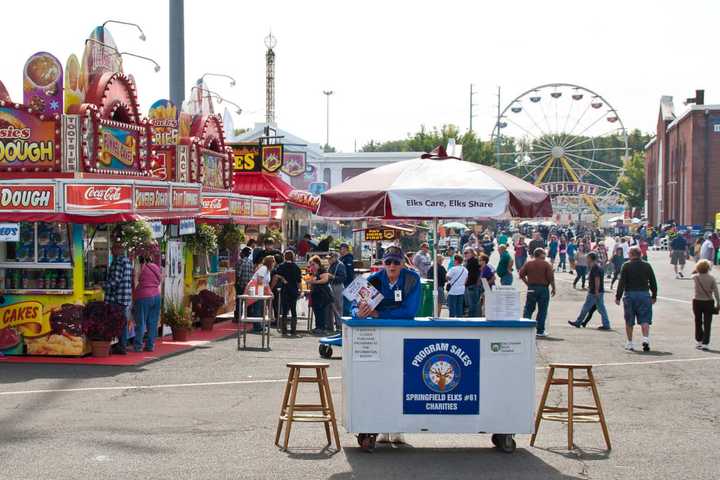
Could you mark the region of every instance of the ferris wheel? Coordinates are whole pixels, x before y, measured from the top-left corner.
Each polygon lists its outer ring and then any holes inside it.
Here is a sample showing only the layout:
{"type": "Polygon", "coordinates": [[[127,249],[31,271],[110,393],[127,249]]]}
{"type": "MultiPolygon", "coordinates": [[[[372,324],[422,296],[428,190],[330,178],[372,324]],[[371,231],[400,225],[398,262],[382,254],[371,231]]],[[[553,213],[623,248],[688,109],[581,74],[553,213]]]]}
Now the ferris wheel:
{"type": "Polygon", "coordinates": [[[550,194],[555,212],[575,214],[589,209],[597,217],[619,206],[618,185],[628,153],[627,131],[615,108],[602,96],[582,86],[564,83],[554,83],[539,86],[529,90],[512,100],[501,112],[492,134],[496,147],[496,163],[499,168],[538,186],[550,194]]]}

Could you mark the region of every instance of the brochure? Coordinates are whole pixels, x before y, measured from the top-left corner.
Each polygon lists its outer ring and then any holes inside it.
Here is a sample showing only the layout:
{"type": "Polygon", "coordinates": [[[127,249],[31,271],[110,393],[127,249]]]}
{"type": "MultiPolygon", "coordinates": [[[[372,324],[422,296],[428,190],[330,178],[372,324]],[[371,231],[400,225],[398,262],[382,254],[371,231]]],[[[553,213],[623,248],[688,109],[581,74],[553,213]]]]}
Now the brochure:
{"type": "Polygon", "coordinates": [[[366,278],[361,276],[357,276],[352,283],[343,290],[343,294],[350,302],[355,301],[359,304],[361,302],[365,302],[373,310],[384,298],[380,292],[368,282],[366,278]]]}

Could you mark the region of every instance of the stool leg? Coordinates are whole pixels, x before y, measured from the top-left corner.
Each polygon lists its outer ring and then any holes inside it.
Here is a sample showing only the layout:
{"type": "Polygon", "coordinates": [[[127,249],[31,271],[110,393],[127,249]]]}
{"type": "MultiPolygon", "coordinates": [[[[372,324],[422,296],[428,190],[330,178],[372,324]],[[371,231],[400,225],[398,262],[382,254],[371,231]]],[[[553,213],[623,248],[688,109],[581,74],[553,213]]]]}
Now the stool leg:
{"type": "Polygon", "coordinates": [[[331,392],[329,384],[329,381],[326,369],[322,369],[323,384],[328,405],[329,409],[330,418],[334,435],[334,437],[338,452],[341,448],[338,430],[331,392]]]}
{"type": "MultiPolygon", "coordinates": [[[[320,368],[316,368],[316,377],[318,385],[319,392],[323,415],[329,415],[329,410],[327,402],[323,376],[320,368]]],[[[329,421],[324,421],[323,425],[325,429],[326,437],[329,446],[332,442],[330,432],[329,421]]]]}
{"type": "MultiPolygon", "coordinates": [[[[243,300],[243,308],[242,313],[243,317],[241,318],[247,319],[247,300],[243,300]]],[[[243,349],[246,349],[246,336],[247,330],[245,325],[243,325],[243,349]]]]}
{"type": "Polygon", "coordinates": [[[530,446],[534,446],[536,436],[538,432],[542,417],[542,413],[545,407],[546,402],[551,384],[554,374],[554,368],[550,367],[538,409],[536,416],[534,432],[531,437],[530,446]]]}
{"type": "Polygon", "coordinates": [[[283,422],[282,417],[286,412],[289,397],[292,383],[293,369],[291,368],[289,372],[288,378],[284,392],[281,408],[280,416],[276,433],[275,444],[277,446],[279,446],[279,440],[282,429],[283,422]]]}
{"type": "Polygon", "coordinates": [[[568,413],[567,417],[568,421],[568,449],[571,450],[573,449],[573,422],[574,382],[574,371],[571,367],[568,370],[568,413]]]}
{"type": "Polygon", "coordinates": [[[283,449],[287,450],[288,446],[289,438],[293,420],[294,408],[295,406],[300,374],[300,368],[293,368],[294,371],[290,396],[290,402],[288,406],[287,413],[287,419],[285,431],[284,441],[284,445],[283,449]]]}
{"type": "Polygon", "coordinates": [[[611,444],[608,430],[605,418],[596,384],[596,383],[590,367],[587,370],[588,377],[591,382],[591,388],[598,412],[600,422],[603,434],[608,450],[611,450],[611,444]]]}

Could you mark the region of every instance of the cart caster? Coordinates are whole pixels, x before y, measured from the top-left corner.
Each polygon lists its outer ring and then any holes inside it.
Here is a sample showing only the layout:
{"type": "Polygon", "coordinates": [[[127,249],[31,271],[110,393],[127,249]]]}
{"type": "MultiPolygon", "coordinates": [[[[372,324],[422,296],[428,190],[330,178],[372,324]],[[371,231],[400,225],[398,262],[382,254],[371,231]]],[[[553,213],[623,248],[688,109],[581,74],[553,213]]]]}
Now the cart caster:
{"type": "Polygon", "coordinates": [[[497,448],[506,453],[513,453],[516,449],[516,443],[514,439],[512,434],[493,434],[491,438],[493,444],[497,448]]]}
{"type": "Polygon", "coordinates": [[[357,439],[359,446],[364,450],[369,453],[373,452],[374,448],[375,448],[377,435],[375,434],[358,434],[357,439]]]}
{"type": "Polygon", "coordinates": [[[328,359],[332,358],[332,355],[333,351],[331,346],[323,344],[319,344],[319,355],[323,358],[328,359]]]}

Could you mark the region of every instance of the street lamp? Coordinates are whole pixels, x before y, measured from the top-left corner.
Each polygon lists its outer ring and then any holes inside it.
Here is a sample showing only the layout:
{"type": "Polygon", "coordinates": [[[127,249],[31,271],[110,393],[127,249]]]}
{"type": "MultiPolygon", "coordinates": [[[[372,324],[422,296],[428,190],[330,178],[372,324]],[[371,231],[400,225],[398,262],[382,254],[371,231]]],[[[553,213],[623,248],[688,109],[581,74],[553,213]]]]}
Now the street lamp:
{"type": "Polygon", "coordinates": [[[331,90],[324,90],[323,93],[326,97],[326,148],[329,148],[329,101],[330,97],[334,92],[331,90]]]}
{"type": "Polygon", "coordinates": [[[117,20],[110,19],[105,21],[102,25],[103,29],[107,23],[112,23],[126,25],[135,27],[139,30],[140,34],[139,39],[143,41],[146,41],[146,37],[141,27],[137,24],[130,22],[121,21],[117,20]]]}
{"type": "Polygon", "coordinates": [[[235,107],[238,115],[242,114],[242,109],[239,105],[234,102],[230,101],[226,99],[216,92],[197,86],[193,86],[191,89],[191,97],[193,89],[198,91],[207,93],[210,98],[214,97],[219,104],[223,102],[227,103],[235,107]]]}
{"type": "Polygon", "coordinates": [[[197,80],[196,84],[201,85],[205,77],[208,76],[222,77],[226,78],[230,80],[230,86],[233,87],[236,85],[236,80],[231,76],[226,74],[218,73],[205,73],[197,80]]]}
{"type": "Polygon", "coordinates": [[[91,38],[87,38],[85,41],[86,45],[89,42],[97,44],[115,51],[119,56],[125,55],[130,56],[148,61],[154,64],[154,71],[159,72],[161,68],[159,64],[152,58],[129,52],[121,52],[116,48],[112,46],[91,38]]]}

